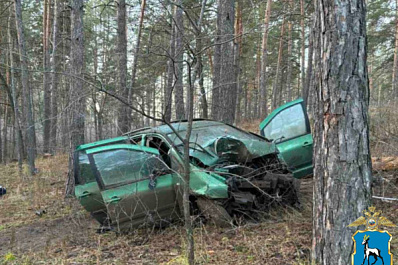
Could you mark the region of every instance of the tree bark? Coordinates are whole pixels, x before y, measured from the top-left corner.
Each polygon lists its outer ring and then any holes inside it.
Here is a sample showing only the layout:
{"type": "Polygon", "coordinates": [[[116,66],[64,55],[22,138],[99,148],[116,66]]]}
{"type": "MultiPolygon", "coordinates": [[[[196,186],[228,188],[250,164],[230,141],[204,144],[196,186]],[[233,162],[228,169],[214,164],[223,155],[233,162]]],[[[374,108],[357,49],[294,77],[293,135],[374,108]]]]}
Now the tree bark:
{"type": "MultiPolygon", "coordinates": [[[[129,90],[127,86],[127,42],[126,19],[126,4],[125,0],[119,0],[118,5],[118,9],[117,20],[118,24],[117,31],[118,38],[117,47],[118,75],[118,90],[120,94],[123,98],[128,99],[129,95],[129,90]]],[[[125,133],[129,131],[129,119],[128,115],[129,111],[127,106],[123,103],[119,101],[118,124],[118,129],[120,133],[125,133]]]]}
{"type": "Polygon", "coordinates": [[[279,43],[278,59],[277,64],[276,72],[273,86],[272,103],[272,111],[276,108],[278,103],[277,103],[279,95],[279,93],[281,93],[280,89],[278,89],[278,85],[280,88],[280,74],[282,61],[283,49],[284,34],[285,24],[285,17],[283,17],[283,21],[282,21],[280,38],[279,43]]]}
{"type": "Polygon", "coordinates": [[[35,154],[36,150],[35,141],[35,126],[33,117],[33,113],[31,93],[31,89],[29,83],[29,75],[26,50],[22,17],[22,13],[21,0],[15,0],[14,2],[17,33],[18,39],[18,44],[20,56],[22,86],[23,104],[25,107],[25,114],[24,112],[25,119],[26,139],[27,155],[29,170],[30,175],[34,175],[36,170],[35,167],[35,154]]]}
{"type": "Polygon", "coordinates": [[[398,99],[398,0],[396,0],[396,10],[395,27],[395,40],[394,59],[393,69],[392,82],[392,94],[394,99],[398,99]]]}
{"type": "Polygon", "coordinates": [[[174,100],[175,98],[175,109],[176,119],[178,120],[186,118],[184,102],[184,91],[183,82],[184,50],[184,39],[183,41],[184,34],[183,13],[183,9],[181,8],[182,4],[182,0],[178,0],[175,12],[175,17],[176,29],[175,33],[176,37],[175,42],[175,56],[176,60],[175,79],[176,77],[174,100]]]}
{"type": "Polygon", "coordinates": [[[267,70],[266,72],[268,53],[268,41],[269,25],[269,21],[271,16],[272,0],[268,0],[267,3],[267,7],[265,12],[264,23],[264,30],[262,42],[262,54],[261,61],[260,84],[260,91],[261,95],[260,100],[261,104],[260,105],[260,115],[265,118],[268,114],[267,93],[267,70]]]}
{"type": "MultiPolygon", "coordinates": [[[[171,31],[170,38],[169,57],[167,67],[167,85],[165,86],[164,97],[165,106],[164,109],[164,118],[166,122],[170,122],[171,121],[172,105],[172,93],[174,86],[174,72],[175,66],[174,62],[175,58],[175,24],[173,20],[173,18],[171,18],[171,31]]],[[[171,9],[174,10],[174,8],[171,9]]]]}
{"type": "Polygon", "coordinates": [[[71,106],[70,110],[71,114],[70,137],[70,149],[68,182],[66,188],[66,196],[74,193],[74,173],[73,160],[74,158],[73,153],[77,146],[84,143],[85,139],[85,124],[86,106],[83,83],[84,77],[84,45],[83,22],[83,0],[73,0],[71,4],[71,47],[70,51],[71,53],[71,79],[70,83],[71,97],[71,106]]]}
{"type": "Polygon", "coordinates": [[[300,0],[300,13],[301,17],[300,21],[301,29],[301,88],[303,92],[305,85],[305,21],[304,4],[304,0],[300,0]]]}
{"type": "Polygon", "coordinates": [[[51,122],[51,106],[50,71],[49,73],[50,67],[50,50],[49,46],[50,32],[51,5],[51,0],[44,0],[43,27],[43,78],[44,104],[43,127],[43,152],[47,154],[50,150],[50,144],[51,122]]]}
{"type": "MultiPolygon", "coordinates": [[[[287,62],[287,76],[286,80],[287,88],[287,97],[286,101],[289,102],[292,100],[292,52],[292,44],[293,40],[292,39],[292,23],[291,18],[289,18],[288,25],[288,43],[287,62]]],[[[293,12],[293,1],[289,0],[289,8],[290,12],[293,12]]]]}
{"type": "Polygon", "coordinates": [[[16,148],[17,152],[18,164],[19,172],[22,172],[23,156],[23,136],[21,128],[21,120],[19,107],[19,103],[17,99],[17,95],[15,83],[14,69],[14,40],[11,34],[11,13],[10,13],[7,32],[8,38],[9,59],[10,65],[10,88],[8,92],[9,96],[9,100],[13,111],[14,124],[13,122],[14,130],[18,133],[15,137],[16,148]]]}
{"type": "Polygon", "coordinates": [[[317,97],[315,109],[314,142],[314,184],[313,219],[313,241],[312,258],[314,264],[350,264],[353,246],[351,237],[355,229],[347,229],[348,225],[359,217],[371,201],[371,164],[369,144],[368,108],[369,100],[369,89],[368,85],[365,7],[365,0],[350,0],[342,2],[336,2],[324,0],[316,0],[315,9],[316,16],[314,45],[315,49],[314,66],[315,72],[314,85],[317,97]]]}
{"type": "Polygon", "coordinates": [[[213,71],[213,78],[212,101],[212,106],[211,111],[213,120],[217,120],[219,118],[220,102],[220,89],[221,67],[221,31],[222,23],[221,25],[222,9],[222,0],[218,0],[217,7],[217,12],[216,33],[214,50],[213,71]]]}
{"type": "MultiPolygon", "coordinates": [[[[131,83],[131,87],[128,92],[128,103],[132,105],[132,99],[135,94],[136,72],[137,74],[138,61],[140,50],[141,37],[142,33],[143,23],[145,12],[146,4],[146,0],[142,0],[141,3],[141,8],[139,24],[137,38],[134,55],[133,59],[132,72],[131,83]]],[[[127,107],[127,114],[129,125],[130,127],[131,117],[130,119],[131,113],[131,109],[127,107]]]]}
{"type": "Polygon", "coordinates": [[[220,81],[220,94],[219,103],[222,108],[219,114],[219,120],[229,124],[233,124],[235,120],[236,96],[236,72],[235,68],[234,41],[235,7],[235,0],[221,0],[222,7],[221,20],[221,58],[220,81]]]}
{"type": "Polygon", "coordinates": [[[61,14],[61,10],[60,0],[54,0],[54,16],[52,38],[53,45],[51,65],[51,69],[52,73],[51,78],[51,121],[50,144],[50,149],[52,154],[55,154],[57,145],[56,136],[57,138],[58,104],[58,94],[59,76],[56,72],[61,72],[60,56],[58,45],[61,43],[61,38],[59,28],[59,22],[61,14]]]}

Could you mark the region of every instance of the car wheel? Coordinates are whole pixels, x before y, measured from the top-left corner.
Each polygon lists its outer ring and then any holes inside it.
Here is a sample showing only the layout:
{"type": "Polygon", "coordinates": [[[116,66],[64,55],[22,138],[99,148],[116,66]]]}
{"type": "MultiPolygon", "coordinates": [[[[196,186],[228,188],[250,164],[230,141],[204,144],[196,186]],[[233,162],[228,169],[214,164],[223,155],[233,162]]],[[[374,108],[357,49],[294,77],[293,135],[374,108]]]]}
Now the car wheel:
{"type": "Polygon", "coordinates": [[[223,206],[219,204],[214,200],[209,199],[205,198],[197,198],[196,202],[201,213],[205,218],[208,221],[220,227],[225,227],[232,226],[233,224],[233,219],[223,206]]]}

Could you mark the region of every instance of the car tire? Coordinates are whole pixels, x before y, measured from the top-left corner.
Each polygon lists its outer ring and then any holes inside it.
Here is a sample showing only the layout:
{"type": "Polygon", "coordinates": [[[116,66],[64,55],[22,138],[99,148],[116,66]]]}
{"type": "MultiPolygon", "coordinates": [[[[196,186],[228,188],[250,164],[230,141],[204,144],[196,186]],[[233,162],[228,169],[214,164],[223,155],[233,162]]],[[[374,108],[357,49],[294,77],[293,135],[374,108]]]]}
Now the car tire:
{"type": "Polygon", "coordinates": [[[201,213],[205,218],[208,222],[210,222],[219,227],[228,227],[233,226],[233,219],[227,211],[223,206],[219,204],[214,200],[209,199],[205,198],[197,198],[196,202],[201,213]]]}

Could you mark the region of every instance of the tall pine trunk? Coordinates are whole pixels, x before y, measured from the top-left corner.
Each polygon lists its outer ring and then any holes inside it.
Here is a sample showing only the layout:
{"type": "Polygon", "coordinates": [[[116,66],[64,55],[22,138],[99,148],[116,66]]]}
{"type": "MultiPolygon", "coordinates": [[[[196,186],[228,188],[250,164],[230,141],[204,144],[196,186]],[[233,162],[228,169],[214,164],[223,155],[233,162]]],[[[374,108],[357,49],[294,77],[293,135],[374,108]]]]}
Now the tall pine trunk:
{"type": "Polygon", "coordinates": [[[43,130],[43,152],[47,154],[50,150],[50,144],[51,122],[51,100],[50,77],[51,75],[49,71],[50,69],[50,45],[49,47],[50,39],[50,28],[51,6],[51,0],[44,0],[43,27],[43,80],[44,101],[43,130]]]}
{"type": "Polygon", "coordinates": [[[262,42],[262,56],[261,61],[260,84],[260,94],[261,92],[260,101],[260,114],[262,117],[266,117],[268,113],[267,94],[267,73],[266,66],[267,68],[268,48],[268,41],[269,25],[270,15],[271,17],[272,0],[268,0],[267,3],[267,7],[265,12],[264,23],[264,30],[262,42]]]}
{"type": "Polygon", "coordinates": [[[170,45],[168,54],[169,58],[167,64],[167,83],[165,87],[164,96],[164,100],[165,104],[164,109],[164,119],[167,123],[171,121],[172,111],[172,93],[174,86],[174,72],[175,66],[174,62],[175,58],[175,25],[172,18],[171,20],[170,45]]]}
{"type": "MultiPolygon", "coordinates": [[[[132,72],[131,83],[131,87],[128,92],[128,103],[132,105],[132,99],[135,94],[137,94],[135,90],[136,90],[135,86],[136,80],[136,76],[138,64],[138,60],[140,51],[140,47],[142,31],[146,5],[146,0],[142,0],[141,3],[141,8],[139,24],[137,38],[134,55],[133,59],[132,72]]],[[[127,107],[127,112],[128,122],[130,123],[131,109],[127,107]]],[[[128,125],[131,126],[130,124],[128,125]]]]}
{"type": "Polygon", "coordinates": [[[394,59],[393,69],[392,82],[392,93],[393,97],[392,98],[398,99],[398,0],[396,0],[396,4],[395,2],[396,8],[395,27],[395,40],[394,59]]]}
{"type": "Polygon", "coordinates": [[[300,13],[301,17],[300,21],[301,29],[301,88],[303,92],[303,90],[305,86],[305,23],[304,4],[304,0],[300,0],[300,13]]]}
{"type": "Polygon", "coordinates": [[[175,12],[175,18],[176,28],[175,35],[176,33],[175,46],[175,52],[176,66],[175,73],[176,77],[175,86],[175,109],[176,119],[178,120],[186,118],[184,102],[184,98],[183,75],[183,70],[184,62],[183,64],[184,56],[184,32],[183,13],[183,9],[181,8],[182,0],[178,0],[175,12]]]}
{"type": "Polygon", "coordinates": [[[273,85],[272,102],[272,110],[274,110],[277,106],[280,92],[281,93],[282,93],[281,89],[280,76],[282,62],[283,48],[284,37],[285,23],[285,17],[283,17],[283,19],[281,27],[278,53],[278,57],[276,71],[275,77],[273,85]]]}
{"type": "MultiPolygon", "coordinates": [[[[126,19],[126,4],[125,0],[120,0],[118,3],[118,8],[117,21],[118,25],[117,30],[118,39],[117,44],[118,79],[117,88],[118,86],[118,91],[122,98],[127,100],[129,96],[129,90],[127,86],[127,42],[126,19]]],[[[129,115],[128,117],[129,109],[123,102],[119,102],[118,121],[118,130],[122,133],[128,132],[129,128],[129,115]]]]}
{"type": "Polygon", "coordinates": [[[19,52],[20,56],[21,72],[22,93],[23,99],[25,122],[26,138],[26,142],[27,156],[30,176],[35,174],[35,154],[36,150],[35,141],[35,126],[33,116],[33,111],[31,94],[31,90],[29,80],[29,75],[26,50],[24,33],[22,17],[22,11],[21,0],[14,0],[16,26],[17,30],[19,52]]]}
{"type": "MultiPolygon", "coordinates": [[[[292,37],[292,23],[291,18],[290,16],[288,23],[288,43],[287,62],[287,78],[286,82],[287,86],[287,97],[286,101],[289,102],[292,100],[292,51],[293,40],[292,37]]],[[[289,9],[293,14],[293,1],[291,0],[289,2],[289,9]]]]}
{"type": "Polygon", "coordinates": [[[219,119],[224,122],[231,124],[233,124],[235,120],[236,96],[236,77],[234,47],[234,39],[235,33],[234,29],[235,19],[235,0],[221,0],[222,7],[221,18],[221,58],[220,81],[220,94],[219,103],[221,107],[219,115],[219,119]]]}
{"type": "Polygon", "coordinates": [[[71,4],[71,43],[70,52],[71,62],[70,69],[71,73],[70,88],[71,100],[70,98],[71,106],[70,111],[71,115],[70,134],[70,149],[69,168],[68,181],[66,189],[66,196],[74,193],[74,158],[73,153],[77,146],[84,143],[85,139],[85,125],[86,105],[84,93],[84,66],[85,68],[84,59],[84,46],[83,23],[83,0],[73,0],[71,4]]]}
{"type": "Polygon", "coordinates": [[[221,31],[222,23],[221,25],[222,9],[222,0],[217,0],[217,12],[216,33],[214,50],[213,71],[213,76],[212,101],[212,106],[211,111],[212,117],[215,121],[219,118],[220,106],[220,89],[221,67],[221,31]]]}
{"type": "Polygon", "coordinates": [[[61,10],[60,0],[54,0],[54,16],[52,37],[53,47],[52,51],[51,70],[52,73],[51,78],[51,113],[52,117],[51,121],[50,142],[50,149],[53,154],[56,152],[57,143],[56,140],[57,136],[58,106],[58,94],[59,76],[57,72],[61,71],[60,55],[59,46],[61,41],[61,37],[59,29],[60,18],[61,14],[61,10]]]}
{"type": "Polygon", "coordinates": [[[352,235],[355,229],[347,229],[348,225],[359,217],[371,201],[371,164],[369,144],[368,108],[369,100],[369,94],[367,64],[367,51],[365,9],[365,0],[348,0],[343,2],[322,0],[316,0],[315,9],[316,17],[314,45],[315,49],[315,73],[314,85],[317,97],[315,110],[314,141],[314,178],[313,223],[313,249],[312,256],[314,264],[328,264],[345,265],[351,263],[352,243],[352,235]]]}

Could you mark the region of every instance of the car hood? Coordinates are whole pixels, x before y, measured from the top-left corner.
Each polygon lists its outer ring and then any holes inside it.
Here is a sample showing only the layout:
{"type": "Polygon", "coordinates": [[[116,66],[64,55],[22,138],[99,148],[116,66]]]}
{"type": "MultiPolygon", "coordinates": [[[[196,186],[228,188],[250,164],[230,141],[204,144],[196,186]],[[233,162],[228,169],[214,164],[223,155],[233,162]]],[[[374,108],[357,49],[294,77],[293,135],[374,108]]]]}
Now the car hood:
{"type": "Polygon", "coordinates": [[[232,153],[241,160],[245,161],[249,161],[255,158],[265,156],[269,154],[274,154],[278,153],[277,149],[274,143],[268,142],[264,140],[238,139],[233,138],[229,137],[224,137],[221,139],[219,138],[205,145],[203,150],[191,148],[190,151],[190,156],[195,158],[205,165],[208,166],[212,166],[217,164],[222,161],[235,159],[231,156],[225,155],[232,153]]]}

